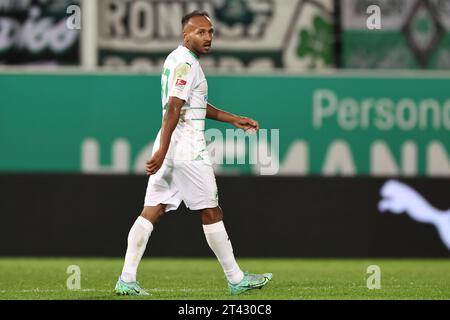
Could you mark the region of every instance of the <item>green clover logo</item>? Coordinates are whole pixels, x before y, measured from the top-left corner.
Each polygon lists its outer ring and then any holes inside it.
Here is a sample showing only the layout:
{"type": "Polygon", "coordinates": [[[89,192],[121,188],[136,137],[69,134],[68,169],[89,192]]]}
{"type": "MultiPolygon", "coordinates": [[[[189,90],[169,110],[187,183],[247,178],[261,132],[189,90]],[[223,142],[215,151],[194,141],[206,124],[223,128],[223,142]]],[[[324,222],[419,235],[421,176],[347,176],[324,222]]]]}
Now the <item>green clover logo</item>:
{"type": "Polygon", "coordinates": [[[332,25],[320,16],[315,16],[313,20],[312,29],[301,31],[299,36],[300,38],[299,45],[297,49],[297,55],[302,58],[309,57],[311,58],[311,62],[308,68],[316,68],[320,59],[327,65],[331,65],[333,60],[333,34],[332,25]]]}

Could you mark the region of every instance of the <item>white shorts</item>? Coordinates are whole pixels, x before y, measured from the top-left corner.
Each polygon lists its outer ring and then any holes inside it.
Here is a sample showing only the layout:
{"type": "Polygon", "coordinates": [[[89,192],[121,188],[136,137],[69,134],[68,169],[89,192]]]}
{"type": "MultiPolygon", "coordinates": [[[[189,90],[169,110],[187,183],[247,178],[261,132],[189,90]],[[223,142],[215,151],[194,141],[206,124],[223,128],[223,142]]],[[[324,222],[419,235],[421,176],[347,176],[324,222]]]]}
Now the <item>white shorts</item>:
{"type": "Polygon", "coordinates": [[[218,191],[214,172],[211,164],[207,161],[202,160],[196,161],[179,161],[166,159],[161,167],[155,175],[150,176],[145,197],[144,206],[156,206],[160,204],[166,204],[165,212],[177,209],[183,200],[186,207],[192,210],[199,210],[209,208],[214,208],[218,206],[218,191]]]}

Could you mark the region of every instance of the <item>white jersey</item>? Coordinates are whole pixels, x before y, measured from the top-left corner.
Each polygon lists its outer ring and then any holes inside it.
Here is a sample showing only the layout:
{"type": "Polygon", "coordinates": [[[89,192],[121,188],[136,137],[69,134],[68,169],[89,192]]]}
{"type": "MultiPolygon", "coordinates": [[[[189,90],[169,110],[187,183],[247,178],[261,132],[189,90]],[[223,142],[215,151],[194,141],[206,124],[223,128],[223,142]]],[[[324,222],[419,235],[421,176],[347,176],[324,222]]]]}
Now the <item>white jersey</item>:
{"type": "MultiPolygon", "coordinates": [[[[165,61],[161,80],[162,90],[163,118],[167,109],[168,101],[171,96],[177,97],[185,101],[181,111],[180,119],[172,135],[168,152],[162,166],[156,174],[150,176],[143,206],[156,206],[160,204],[165,204],[165,212],[177,209],[182,201],[192,210],[201,210],[207,208],[214,208],[218,206],[218,192],[212,165],[208,155],[204,134],[208,95],[208,88],[206,79],[197,57],[184,46],[180,46],[169,55],[165,61]]],[[[159,150],[161,129],[155,141],[153,153],[159,150]]]]}
{"type": "MultiPolygon", "coordinates": [[[[208,95],[208,87],[206,79],[197,57],[188,49],[181,45],[169,54],[165,61],[161,78],[162,96],[163,118],[167,109],[168,101],[171,96],[178,97],[186,102],[182,108],[179,121],[173,133],[166,159],[191,161],[196,160],[204,160],[209,161],[204,134],[208,95]]],[[[161,129],[156,139],[153,152],[159,149],[161,129]]]]}

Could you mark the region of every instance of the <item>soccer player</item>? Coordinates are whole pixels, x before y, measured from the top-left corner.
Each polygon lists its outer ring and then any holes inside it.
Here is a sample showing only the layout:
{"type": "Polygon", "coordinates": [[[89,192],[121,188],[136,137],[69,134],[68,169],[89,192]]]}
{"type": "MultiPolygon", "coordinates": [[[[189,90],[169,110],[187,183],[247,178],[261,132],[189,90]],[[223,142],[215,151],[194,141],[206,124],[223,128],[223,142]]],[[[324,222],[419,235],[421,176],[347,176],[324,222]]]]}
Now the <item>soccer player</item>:
{"type": "Polygon", "coordinates": [[[142,289],[136,279],[137,269],[154,226],[165,212],[177,209],[182,200],[190,210],[200,211],[203,228],[207,242],[219,261],[225,274],[230,294],[238,294],[248,290],[261,288],[271,280],[272,274],[252,274],[242,272],[234,256],[232,246],[223,223],[223,213],[218,204],[218,193],[214,173],[207,149],[204,135],[205,127],[205,118],[230,123],[236,127],[248,131],[255,131],[259,129],[259,124],[250,118],[237,116],[218,109],[208,103],[208,88],[206,79],[199,62],[199,56],[210,52],[214,30],[211,20],[206,12],[195,11],[183,17],[182,24],[183,44],[169,54],[164,64],[161,81],[162,89],[163,122],[154,145],[151,158],[146,164],[146,172],[150,177],[148,183],[143,210],[129,232],[127,249],[123,269],[115,288],[116,293],[122,295],[150,295],[142,289]]]}

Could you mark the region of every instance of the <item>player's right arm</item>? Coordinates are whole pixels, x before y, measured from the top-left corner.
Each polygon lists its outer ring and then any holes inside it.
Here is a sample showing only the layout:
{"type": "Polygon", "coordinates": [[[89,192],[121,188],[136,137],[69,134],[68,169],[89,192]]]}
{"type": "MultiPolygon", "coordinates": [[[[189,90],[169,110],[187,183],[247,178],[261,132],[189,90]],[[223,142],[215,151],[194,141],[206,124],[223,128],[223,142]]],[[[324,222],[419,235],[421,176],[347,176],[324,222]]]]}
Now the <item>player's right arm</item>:
{"type": "Polygon", "coordinates": [[[147,174],[150,175],[155,174],[159,170],[163,163],[166,155],[168,151],[173,131],[174,131],[178,123],[181,113],[181,109],[185,103],[185,101],[172,95],[169,99],[166,112],[165,112],[162,124],[161,130],[160,141],[160,145],[159,149],[155,152],[151,159],[147,162],[146,169],[147,174]]]}
{"type": "Polygon", "coordinates": [[[181,110],[188,98],[191,94],[194,83],[196,79],[196,74],[195,69],[198,65],[193,65],[187,62],[182,62],[173,69],[174,75],[172,79],[173,84],[169,87],[168,82],[167,82],[170,77],[171,70],[166,69],[164,73],[167,77],[165,84],[163,88],[162,92],[165,93],[168,100],[165,111],[161,129],[160,142],[160,147],[146,164],[146,171],[148,175],[153,175],[160,169],[168,152],[172,134],[176,127],[180,118],[181,110]]]}

